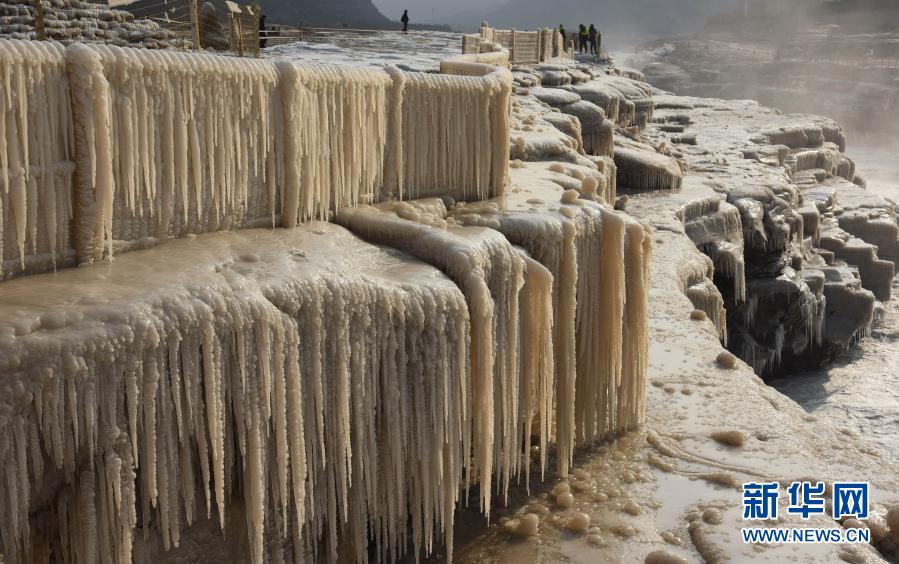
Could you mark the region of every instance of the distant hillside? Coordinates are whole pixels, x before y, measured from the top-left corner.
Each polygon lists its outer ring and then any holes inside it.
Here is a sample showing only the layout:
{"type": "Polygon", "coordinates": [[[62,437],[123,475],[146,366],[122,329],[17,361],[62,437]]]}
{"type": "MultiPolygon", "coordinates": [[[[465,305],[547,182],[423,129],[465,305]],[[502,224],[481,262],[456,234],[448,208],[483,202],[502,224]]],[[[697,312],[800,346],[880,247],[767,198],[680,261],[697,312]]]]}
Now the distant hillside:
{"type": "Polygon", "coordinates": [[[261,0],[262,11],[267,15],[267,23],[272,24],[276,23],[291,25],[315,25],[331,27],[340,27],[344,25],[351,27],[366,27],[379,28],[397,26],[396,22],[388,19],[380,13],[370,0],[261,0]]]}

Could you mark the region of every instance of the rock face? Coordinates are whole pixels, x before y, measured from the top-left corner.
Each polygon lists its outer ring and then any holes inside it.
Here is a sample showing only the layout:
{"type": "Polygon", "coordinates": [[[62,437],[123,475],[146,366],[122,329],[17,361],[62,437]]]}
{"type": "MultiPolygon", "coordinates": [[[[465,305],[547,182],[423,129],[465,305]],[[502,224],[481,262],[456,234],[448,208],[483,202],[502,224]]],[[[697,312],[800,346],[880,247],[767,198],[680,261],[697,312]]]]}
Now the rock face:
{"type": "Polygon", "coordinates": [[[382,15],[370,0],[311,0],[299,2],[287,0],[263,0],[260,4],[269,21],[292,25],[307,25],[334,26],[339,27],[345,24],[351,27],[387,27],[396,23],[382,15]]]}
{"type": "MultiPolygon", "coordinates": [[[[759,132],[760,147],[745,149],[742,159],[784,168],[792,188],[774,190],[801,218],[804,246],[783,252],[751,243],[767,230],[759,205],[743,206],[744,220],[755,221],[759,228],[747,234],[747,266],[753,291],[743,311],[742,355],[756,364],[771,367],[780,358],[785,368],[847,344],[867,333],[876,300],[889,300],[897,262],[896,251],[897,232],[895,203],[863,189],[867,182],[855,173],[855,163],[844,155],[847,137],[834,124],[804,116],[782,116],[773,120],[780,123],[759,132]],[[786,289],[785,284],[801,289],[804,285],[816,296],[814,301],[806,291],[796,295],[801,306],[810,313],[816,300],[818,313],[827,319],[820,332],[824,350],[795,354],[804,347],[791,347],[790,326],[802,327],[801,311],[788,312],[782,335],[774,333],[773,348],[764,344],[767,328],[750,328],[754,321],[776,312],[763,304],[786,289]],[[781,341],[789,352],[781,357],[777,352],[781,341]],[[780,272],[795,283],[774,275],[780,272]]],[[[755,33],[733,33],[725,39],[717,35],[663,42],[650,46],[651,61],[643,67],[649,80],[659,87],[687,95],[750,98],[788,110],[815,111],[838,118],[863,145],[859,160],[878,160],[881,149],[891,159],[890,148],[896,133],[894,123],[881,117],[897,111],[895,64],[895,32],[854,34],[848,28],[860,26],[857,31],[869,30],[883,20],[867,16],[853,19],[865,10],[863,3],[837,3],[832,15],[834,26],[811,28],[810,14],[802,14],[755,33]]]]}

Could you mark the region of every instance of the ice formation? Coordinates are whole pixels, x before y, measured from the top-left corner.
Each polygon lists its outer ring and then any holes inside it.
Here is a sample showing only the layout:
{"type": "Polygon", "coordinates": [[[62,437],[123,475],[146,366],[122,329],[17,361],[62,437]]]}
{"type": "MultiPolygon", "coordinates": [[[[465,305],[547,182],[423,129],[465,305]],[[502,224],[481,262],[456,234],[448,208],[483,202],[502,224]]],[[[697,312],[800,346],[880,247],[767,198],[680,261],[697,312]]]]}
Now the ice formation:
{"type": "MultiPolygon", "coordinates": [[[[864,335],[874,296],[861,287],[861,270],[821,248],[813,237],[824,229],[842,241],[852,241],[839,227],[846,212],[831,202],[809,213],[811,184],[835,201],[833,170],[850,176],[853,167],[845,157],[833,158],[825,142],[838,146],[839,130],[804,116],[784,116],[753,103],[664,96],[654,104],[653,124],[645,129],[615,127],[617,147],[663,156],[683,172],[679,190],[637,191],[616,199],[615,206],[655,227],[650,316],[653,340],[649,355],[650,403],[646,434],[624,435],[607,452],[603,446],[582,459],[552,491],[531,495],[528,505],[510,509],[508,521],[480,536],[467,552],[521,560],[583,559],[585,554],[607,561],[687,561],[692,559],[778,562],[795,557],[790,548],[734,546],[733,534],[740,526],[739,502],[727,492],[753,476],[788,476],[798,468],[814,468],[815,475],[834,479],[832,459],[849,450],[840,463],[883,483],[886,491],[896,492],[895,470],[863,436],[838,432],[765,385],[738,355],[764,374],[796,367],[797,354],[819,359],[844,335],[864,335]],[[816,146],[775,146],[762,132],[806,120],[802,134],[819,139],[816,146]],[[566,533],[567,526],[582,510],[602,526],[582,540],[566,533]],[[516,537],[524,515],[538,516],[540,543],[521,543],[516,537]],[[740,438],[725,449],[714,439],[737,431],[740,438]],[[642,481],[656,481],[658,494],[648,500],[642,481]],[[796,449],[796,444],[821,444],[833,440],[835,447],[796,449]],[[767,454],[749,461],[740,447],[767,454]],[[799,172],[799,153],[807,166],[829,166],[799,172]],[[810,173],[809,188],[799,183],[802,172],[810,173]],[[695,145],[669,145],[689,136],[695,145]],[[720,340],[731,342],[732,352],[722,351],[720,340]],[[804,218],[817,214],[817,228],[804,218]],[[713,313],[694,310],[693,301],[713,313]],[[583,471],[593,465],[593,477],[583,471]]],[[[569,86],[587,89],[603,81],[585,79],[587,64],[556,64],[514,68],[512,154],[514,159],[505,196],[488,203],[453,207],[450,217],[467,225],[484,225],[500,230],[547,266],[538,248],[557,246],[556,218],[577,223],[587,208],[574,172],[584,173],[590,159],[579,140],[584,135],[565,114],[550,111],[538,98],[559,97],[552,105],[560,108],[573,97],[540,91],[569,86]],[[533,224],[528,239],[512,236],[514,222],[533,224]],[[559,185],[555,190],[541,186],[543,179],[559,185]]],[[[895,213],[889,205],[854,201],[850,226],[869,243],[876,236],[887,249],[895,249],[895,213]]],[[[805,560],[879,560],[872,547],[860,545],[853,553],[835,548],[807,554],[805,560]]],[[[650,177],[649,160],[634,164],[629,172],[650,177]]],[[[634,100],[621,113],[646,113],[634,100]]],[[[579,275],[593,264],[578,258],[579,275]]],[[[868,285],[881,277],[867,270],[868,285]]],[[[838,526],[826,516],[821,525],[838,526]]]]}
{"type": "MultiPolygon", "coordinates": [[[[281,61],[278,66],[281,74],[285,128],[285,176],[283,206],[283,224],[288,227],[313,218],[326,218],[331,210],[373,199],[386,173],[397,168],[395,161],[387,162],[388,130],[400,112],[402,83],[395,87],[389,75],[377,70],[318,66],[299,66],[281,61]]],[[[402,158],[394,152],[394,159],[402,158]]],[[[390,134],[398,135],[394,129],[390,134]]]]}
{"type": "Polygon", "coordinates": [[[71,182],[73,170],[73,143],[66,67],[62,48],[55,44],[0,40],[0,78],[2,85],[0,100],[0,173],[3,177],[0,192],[0,279],[25,271],[45,271],[54,267],[71,264],[73,254],[70,249],[72,208],[71,197],[71,182]]]}
{"type": "MultiPolygon", "coordinates": [[[[519,363],[520,304],[519,294],[524,284],[525,261],[500,233],[484,228],[438,228],[402,218],[392,213],[369,208],[349,208],[338,213],[338,222],[368,240],[396,248],[441,268],[462,288],[470,308],[472,354],[471,359],[472,403],[478,415],[474,420],[472,472],[481,485],[481,508],[489,516],[493,468],[502,479],[502,487],[505,492],[512,472],[518,472],[521,453],[528,445],[518,443],[522,437],[518,424],[529,416],[518,414],[519,393],[524,372],[519,363]]],[[[548,335],[539,335],[537,324],[542,324],[545,334],[551,329],[545,322],[529,316],[532,325],[524,331],[538,337],[536,344],[547,341],[548,335]]],[[[542,289],[544,295],[535,298],[544,304],[552,287],[544,278],[542,285],[535,279],[531,284],[542,289]]],[[[532,399],[525,397],[520,407],[529,408],[532,399]]],[[[539,404],[548,405],[546,399],[539,404]]]]}
{"type": "Polygon", "coordinates": [[[13,253],[17,274],[38,272],[28,262],[48,254],[58,267],[83,262],[83,268],[13,280],[0,285],[0,413],[2,470],[0,535],[6,560],[131,561],[138,523],[159,533],[166,549],[178,547],[187,526],[207,518],[224,527],[229,507],[242,503],[252,560],[367,558],[371,541],[379,559],[394,560],[411,544],[417,556],[442,542],[452,558],[453,513],[464,485],[480,484],[481,506],[488,517],[493,493],[505,494],[514,479],[530,480],[531,439],[538,436],[542,471],[555,442],[561,471],[567,475],[574,446],[638,426],[644,418],[650,231],[613,208],[616,169],[610,157],[579,158],[565,175],[548,169],[539,181],[548,194],[539,214],[497,214],[509,177],[511,73],[480,57],[446,64],[446,75],[258,61],[103,46],[36,44],[0,40],[4,187],[1,200],[4,269],[13,253]],[[212,233],[261,226],[287,229],[212,233]],[[333,218],[350,229],[309,220],[333,218]]]}
{"type": "MultiPolygon", "coordinates": [[[[442,542],[452,558],[453,513],[464,485],[480,484],[481,509],[530,468],[531,442],[536,434],[543,468],[553,442],[563,477],[550,496],[568,527],[596,539],[580,490],[587,489],[591,507],[614,495],[615,515],[639,516],[646,508],[620,494],[646,477],[620,450],[593,475],[570,467],[574,446],[637,426],[644,418],[644,384],[649,367],[648,324],[699,345],[655,355],[655,363],[683,359],[675,388],[656,381],[669,402],[755,403],[752,408],[790,423],[797,410],[763,391],[735,356],[711,345],[737,335],[736,351],[761,370],[823,343],[850,342],[870,329],[874,295],[865,289],[883,274],[861,268],[876,260],[846,233],[896,250],[896,230],[877,203],[854,202],[845,218],[834,209],[838,187],[805,210],[815,190],[854,175],[838,129],[817,121],[779,131],[747,125],[760,139],[735,145],[743,154],[710,159],[665,145],[694,124],[715,150],[714,111],[671,97],[656,105],[637,74],[560,63],[515,69],[516,101],[499,51],[441,65],[452,76],[310,66],[77,46],[49,52],[43,81],[71,98],[73,113],[55,159],[77,169],[71,212],[51,227],[26,189],[25,238],[13,216],[1,215],[4,239],[20,267],[19,242],[74,219],[73,236],[59,242],[58,256],[70,256],[73,239],[84,262],[178,238],[101,264],[0,284],[0,410],[1,502],[8,516],[0,525],[5,560],[129,561],[137,523],[160,534],[165,547],[178,547],[192,522],[244,518],[253,561],[398,559],[411,543],[418,557],[442,542]],[[575,91],[569,114],[552,114],[527,90],[543,82],[575,91]],[[851,243],[842,265],[835,251],[810,252],[822,238],[851,243]],[[631,188],[665,189],[663,194],[616,199],[616,180],[631,188]],[[287,229],[187,235],[257,225],[287,229]],[[762,174],[739,176],[751,167],[748,146],[756,152],[762,174]],[[239,93],[215,82],[222,72],[242,85],[239,93]],[[726,387],[707,374],[727,367],[726,387]],[[655,227],[655,231],[621,212],[625,208],[655,227]],[[653,244],[661,245],[666,256],[652,262],[653,244]],[[345,227],[306,220],[333,217],[345,227]],[[599,124],[610,138],[590,138],[599,124]]],[[[688,464],[737,472],[736,466],[693,455],[653,428],[636,439],[666,473],[688,464]]],[[[706,529],[728,518],[724,507],[700,507],[688,531],[703,557],[716,550],[706,529]]],[[[509,532],[531,537],[552,526],[534,506],[505,523],[509,532]]],[[[2,115],[40,116],[54,106],[12,93],[2,115]]],[[[794,444],[757,427],[744,440],[784,445],[783,456],[800,456],[794,444]]],[[[666,420],[680,433],[700,411],[695,403],[666,420]]],[[[640,534],[641,528],[617,521],[608,527],[622,543],[640,534]]],[[[647,552],[656,539],[639,545],[653,562],[679,558],[666,551],[647,552]]],[[[15,82],[22,66],[4,52],[0,62],[15,82]]],[[[733,486],[738,476],[720,471],[697,476],[733,486]]],[[[21,192],[3,191],[4,210],[14,209],[21,192]]],[[[745,118],[758,109],[739,106],[745,118]]]]}
{"type": "Polygon", "coordinates": [[[108,277],[102,268],[79,269],[57,279],[49,276],[13,281],[4,288],[4,359],[6,416],[16,430],[0,439],[6,464],[3,542],[8,561],[30,554],[28,512],[31,480],[63,470],[69,483],[50,517],[77,542],[65,547],[66,535],[47,539],[71,561],[88,561],[99,553],[118,561],[129,561],[135,520],[157,522],[167,545],[177,546],[180,528],[211,512],[224,519],[224,508],[236,485],[242,483],[255,562],[262,561],[263,533],[294,541],[294,551],[314,550],[316,537],[324,533],[331,551],[337,551],[337,533],[347,521],[350,538],[365,538],[368,522],[384,555],[406,542],[406,506],[413,516],[412,540],[419,549],[432,543],[436,525],[449,531],[468,444],[466,419],[472,413],[467,386],[468,314],[463,296],[450,281],[404,256],[365,245],[337,226],[316,223],[290,232],[250,231],[238,235],[210,235],[123,257],[108,277]],[[44,302],[20,309],[37,284],[44,302]],[[152,293],[128,282],[134,276],[154,281],[152,293]],[[414,285],[392,278],[390,268],[400,270],[414,285]],[[422,479],[407,488],[407,472],[422,479]],[[39,368],[42,378],[27,377],[39,368]],[[379,433],[387,425],[397,432],[379,433]]]}
{"type": "MultiPolygon", "coordinates": [[[[279,196],[276,189],[284,157],[279,155],[281,136],[276,129],[281,113],[277,89],[278,77],[272,65],[237,59],[76,44],[67,49],[66,56],[70,71],[76,139],[88,149],[80,153],[75,200],[80,209],[94,209],[93,238],[82,237],[78,242],[81,260],[99,260],[105,251],[111,254],[113,241],[134,242],[152,238],[161,241],[192,233],[239,227],[260,219],[272,226],[279,196]]],[[[84,214],[78,221],[92,221],[84,214]]]]}
{"type": "Polygon", "coordinates": [[[717,102],[709,109],[705,100],[664,95],[656,105],[652,126],[643,135],[623,134],[616,137],[616,157],[619,178],[626,187],[629,176],[624,151],[649,153],[660,159],[676,154],[687,174],[680,193],[658,199],[642,199],[637,193],[630,203],[645,213],[678,204],[684,232],[713,262],[714,274],[692,280],[687,292],[694,305],[714,321],[724,341],[760,374],[768,377],[804,359],[819,359],[830,351],[847,346],[870,332],[874,298],[889,299],[895,266],[893,250],[899,237],[892,205],[854,185],[854,163],[841,152],[846,143],[842,132],[832,120],[803,115],[783,115],[748,101],[717,102]],[[674,150],[667,144],[686,130],[702,141],[697,149],[674,150]],[[849,202],[849,213],[844,213],[839,202],[844,196],[849,202]]]}
{"type": "Polygon", "coordinates": [[[668,189],[675,190],[680,188],[683,178],[683,174],[676,161],[669,156],[655,152],[631,146],[616,146],[614,152],[620,186],[638,190],[653,190],[668,189]]]}
{"type": "Polygon", "coordinates": [[[467,77],[422,73],[408,73],[402,93],[402,128],[396,148],[399,152],[396,196],[401,199],[440,195],[449,195],[460,200],[481,200],[502,194],[508,170],[509,107],[511,88],[509,73],[483,64],[485,76],[467,77]],[[435,109],[448,116],[466,116],[466,120],[440,121],[435,109]]]}
{"type": "Polygon", "coordinates": [[[56,230],[53,242],[29,243],[38,253],[68,255],[73,244],[80,262],[95,261],[118,250],[143,247],[186,234],[264,225],[293,225],[300,220],[323,217],[340,207],[378,199],[440,193],[459,198],[501,195],[508,166],[508,123],[509,86],[506,70],[475,64],[484,76],[458,77],[384,70],[299,65],[222,57],[75,44],[62,51],[57,45],[2,40],[3,61],[11,87],[6,98],[5,126],[20,142],[8,144],[2,155],[16,168],[28,157],[27,132],[43,150],[33,154],[29,165],[41,175],[52,169],[58,178],[53,192],[29,190],[37,206],[27,206],[28,181],[23,190],[12,175],[11,199],[3,208],[28,215],[6,223],[5,245],[18,241],[20,263],[26,252],[25,237],[39,234],[36,217],[51,214],[72,216],[76,236],[69,238],[67,221],[44,222],[56,230]],[[67,180],[73,159],[78,164],[73,187],[67,180]],[[448,135],[421,135],[441,127],[448,135]],[[48,121],[36,119],[39,112],[55,117],[48,121]],[[23,96],[29,89],[38,95],[23,96]]]}
{"type": "Polygon", "coordinates": [[[586,200],[579,200],[557,212],[531,198],[525,205],[541,210],[536,214],[516,210],[521,195],[506,195],[505,210],[496,203],[466,205],[453,210],[451,217],[467,225],[487,225],[501,232],[511,242],[522,247],[554,275],[554,322],[556,422],[556,441],[561,473],[566,475],[575,444],[587,444],[608,434],[633,428],[642,418],[646,347],[648,343],[639,336],[645,334],[646,306],[644,292],[652,252],[649,236],[642,226],[602,205],[586,200]]]}

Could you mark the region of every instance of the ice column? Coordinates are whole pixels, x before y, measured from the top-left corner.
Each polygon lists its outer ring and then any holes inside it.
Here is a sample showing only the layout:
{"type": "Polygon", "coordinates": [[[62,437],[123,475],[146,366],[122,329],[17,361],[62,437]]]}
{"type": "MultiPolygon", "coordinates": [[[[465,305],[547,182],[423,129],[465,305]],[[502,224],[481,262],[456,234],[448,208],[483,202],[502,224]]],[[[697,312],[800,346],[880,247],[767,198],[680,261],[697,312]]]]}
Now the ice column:
{"type": "Polygon", "coordinates": [[[0,280],[19,273],[48,270],[62,264],[70,255],[71,177],[74,167],[72,161],[71,113],[69,106],[69,85],[61,46],[54,43],[0,39],[0,178],[0,280]]]}

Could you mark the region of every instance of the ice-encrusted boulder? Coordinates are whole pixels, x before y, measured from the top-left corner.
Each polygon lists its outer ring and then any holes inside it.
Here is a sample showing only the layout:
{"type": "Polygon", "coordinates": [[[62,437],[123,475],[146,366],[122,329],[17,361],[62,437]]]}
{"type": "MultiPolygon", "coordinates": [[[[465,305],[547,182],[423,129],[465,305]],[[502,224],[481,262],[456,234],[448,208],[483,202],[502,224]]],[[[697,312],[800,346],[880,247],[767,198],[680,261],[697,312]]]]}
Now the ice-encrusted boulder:
{"type": "Polygon", "coordinates": [[[565,90],[553,88],[533,88],[530,93],[539,100],[563,113],[576,117],[580,124],[581,137],[584,151],[590,155],[599,156],[611,156],[613,149],[613,136],[614,124],[606,118],[606,113],[602,108],[588,101],[582,100],[578,94],[565,90]]]}
{"type": "Polygon", "coordinates": [[[668,189],[673,190],[680,188],[683,178],[683,173],[677,160],[669,155],[657,151],[655,147],[636,142],[627,137],[618,136],[615,140],[614,157],[618,173],[619,184],[623,188],[639,191],[668,189]]]}

